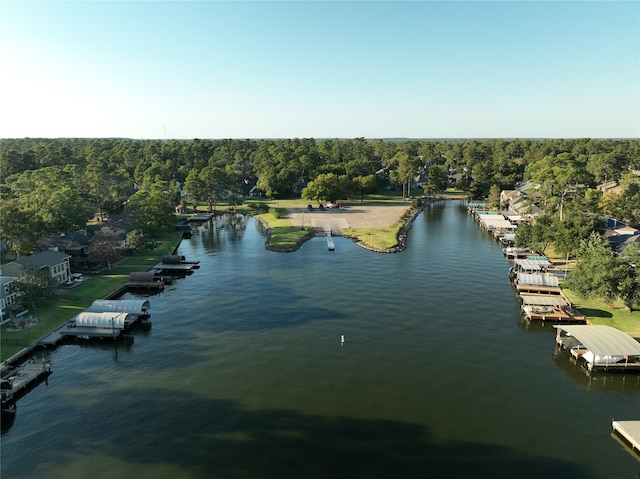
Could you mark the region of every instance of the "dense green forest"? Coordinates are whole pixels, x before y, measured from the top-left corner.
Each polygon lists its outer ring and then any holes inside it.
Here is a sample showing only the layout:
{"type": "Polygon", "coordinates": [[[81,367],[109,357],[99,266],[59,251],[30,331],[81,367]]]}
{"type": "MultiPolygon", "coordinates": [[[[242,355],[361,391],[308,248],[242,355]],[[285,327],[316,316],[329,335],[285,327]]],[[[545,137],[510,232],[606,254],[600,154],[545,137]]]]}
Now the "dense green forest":
{"type": "Polygon", "coordinates": [[[149,221],[150,216],[162,217],[162,212],[171,212],[180,201],[180,186],[192,201],[212,204],[219,198],[242,195],[243,188],[256,187],[268,198],[300,197],[306,187],[307,197],[329,178],[336,180],[335,200],[345,200],[378,189],[394,188],[408,193],[420,174],[425,178],[425,189],[442,190],[442,175],[457,175],[457,186],[472,198],[487,197],[493,189],[512,189],[521,182],[528,181],[537,186],[536,201],[547,215],[577,211],[608,215],[635,225],[640,224],[640,179],[632,171],[640,169],[640,139],[457,140],[367,140],[363,138],[347,139],[213,140],[43,139],[3,139],[0,143],[1,233],[4,239],[15,239],[15,235],[37,237],[48,234],[63,234],[81,227],[97,212],[115,212],[126,202],[141,228],[150,233],[165,226],[161,220],[149,221]],[[620,193],[603,196],[594,186],[609,181],[619,181],[623,187],[620,193]]]}

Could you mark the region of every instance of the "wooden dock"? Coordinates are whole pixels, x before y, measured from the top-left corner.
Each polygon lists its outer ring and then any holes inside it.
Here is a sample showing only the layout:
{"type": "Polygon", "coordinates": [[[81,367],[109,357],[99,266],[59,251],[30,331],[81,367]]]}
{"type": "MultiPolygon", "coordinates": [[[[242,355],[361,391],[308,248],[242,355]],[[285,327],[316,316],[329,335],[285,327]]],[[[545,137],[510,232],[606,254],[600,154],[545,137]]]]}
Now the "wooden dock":
{"type": "Polygon", "coordinates": [[[156,275],[163,274],[192,274],[194,269],[200,268],[199,261],[187,261],[183,256],[171,255],[169,256],[165,256],[161,262],[157,264],[151,269],[156,275]]]}
{"type": "Polygon", "coordinates": [[[193,270],[197,268],[197,266],[190,264],[174,264],[158,263],[151,269],[157,274],[177,274],[188,275],[193,273],[193,270]]]}
{"type": "Polygon", "coordinates": [[[612,436],[619,442],[632,454],[640,461],[640,420],[632,421],[620,421],[612,420],[612,436]]]}
{"type": "Polygon", "coordinates": [[[330,231],[329,230],[326,234],[326,238],[328,250],[330,251],[334,251],[335,249],[335,247],[334,242],[332,238],[332,232],[330,231]]]}
{"type": "Polygon", "coordinates": [[[31,361],[19,367],[10,370],[3,375],[0,385],[0,391],[2,406],[3,408],[10,405],[29,391],[29,389],[35,386],[47,378],[51,374],[50,363],[44,361],[31,361]]]}
{"type": "Polygon", "coordinates": [[[584,324],[587,323],[586,317],[573,308],[568,306],[534,306],[526,306],[522,308],[523,314],[527,320],[537,320],[545,322],[548,321],[555,322],[584,324]]]}
{"type": "Polygon", "coordinates": [[[214,214],[215,213],[197,213],[188,218],[187,221],[192,222],[205,222],[213,218],[214,214]]]}

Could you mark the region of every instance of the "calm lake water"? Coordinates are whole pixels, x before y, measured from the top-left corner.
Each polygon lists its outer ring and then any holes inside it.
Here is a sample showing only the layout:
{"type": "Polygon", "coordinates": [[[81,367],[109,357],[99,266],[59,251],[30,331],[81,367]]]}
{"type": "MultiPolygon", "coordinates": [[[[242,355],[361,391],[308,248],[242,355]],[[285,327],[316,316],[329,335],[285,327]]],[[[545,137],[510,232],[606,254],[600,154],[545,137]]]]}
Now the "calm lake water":
{"type": "Polygon", "coordinates": [[[295,253],[284,254],[266,251],[260,225],[252,218],[219,219],[182,243],[178,253],[202,263],[193,275],[176,281],[162,293],[150,297],[153,326],[150,332],[136,331],[132,341],[94,345],[66,345],[48,353],[54,371],[49,380],[18,401],[15,417],[3,416],[1,478],[365,478],[640,478],[640,464],[610,436],[611,419],[640,420],[640,375],[588,375],[562,354],[556,355],[554,328],[523,324],[500,245],[483,233],[457,201],[432,205],[414,221],[405,252],[393,254],[372,253],[343,238],[335,238],[336,251],[328,252],[324,238],[314,238],[295,253]]]}

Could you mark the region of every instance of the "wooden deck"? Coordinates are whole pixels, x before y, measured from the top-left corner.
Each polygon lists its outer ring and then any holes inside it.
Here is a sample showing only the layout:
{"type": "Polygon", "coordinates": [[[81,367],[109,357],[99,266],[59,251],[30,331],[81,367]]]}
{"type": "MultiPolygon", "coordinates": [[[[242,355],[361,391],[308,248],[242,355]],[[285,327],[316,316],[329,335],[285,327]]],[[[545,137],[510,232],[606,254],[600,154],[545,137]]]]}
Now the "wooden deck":
{"type": "Polygon", "coordinates": [[[334,241],[333,241],[332,237],[332,233],[333,232],[330,231],[326,232],[326,236],[327,246],[329,251],[334,251],[335,249],[334,241]]]}
{"type": "Polygon", "coordinates": [[[509,250],[506,248],[504,248],[503,251],[504,256],[508,259],[512,260],[517,259],[525,259],[529,256],[536,254],[535,252],[527,251],[517,251],[509,250]]]}
{"type": "Polygon", "coordinates": [[[620,421],[612,420],[612,436],[626,448],[636,459],[640,461],[640,420],[632,421],[620,421]]]}
{"type": "Polygon", "coordinates": [[[582,324],[586,324],[587,320],[585,316],[580,314],[577,310],[570,308],[551,307],[553,308],[544,308],[527,310],[523,309],[523,313],[527,320],[534,320],[582,324]]]}
{"type": "Polygon", "coordinates": [[[129,281],[125,286],[126,289],[154,289],[163,290],[165,285],[165,280],[161,281],[129,281]]]}
{"type": "Polygon", "coordinates": [[[8,406],[26,393],[29,389],[48,377],[51,374],[50,363],[43,360],[42,362],[38,361],[31,361],[19,367],[10,370],[3,376],[1,394],[2,402],[2,406],[8,406]]]}
{"type": "Polygon", "coordinates": [[[183,274],[185,275],[192,274],[194,270],[199,268],[198,262],[184,262],[175,264],[160,262],[151,268],[151,271],[155,271],[156,275],[161,274],[183,274]]]}
{"type": "Polygon", "coordinates": [[[186,219],[188,220],[186,221],[193,222],[205,222],[213,218],[214,214],[215,213],[198,213],[186,219]]]}
{"type": "Polygon", "coordinates": [[[560,295],[566,297],[559,286],[548,286],[525,284],[516,284],[516,289],[519,295],[520,293],[539,294],[545,294],[560,295]]]}

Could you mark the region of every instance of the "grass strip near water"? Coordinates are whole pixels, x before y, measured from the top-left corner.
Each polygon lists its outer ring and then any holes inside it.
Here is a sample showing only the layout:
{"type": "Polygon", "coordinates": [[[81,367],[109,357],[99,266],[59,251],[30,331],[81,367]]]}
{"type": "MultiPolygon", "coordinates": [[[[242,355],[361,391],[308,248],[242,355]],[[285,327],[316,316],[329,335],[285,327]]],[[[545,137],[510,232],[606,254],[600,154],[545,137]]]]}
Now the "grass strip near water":
{"type": "Polygon", "coordinates": [[[343,230],[343,234],[348,237],[353,238],[361,242],[369,248],[376,250],[385,250],[392,249],[398,246],[399,242],[398,239],[399,233],[403,225],[401,223],[397,223],[388,227],[365,228],[347,228],[343,230]]]}
{"type": "MultiPolygon", "coordinates": [[[[621,300],[616,300],[612,302],[608,302],[600,298],[582,298],[575,292],[564,286],[562,280],[560,286],[573,305],[591,324],[600,325],[606,325],[620,330],[639,340],[640,340],[640,311],[632,312],[626,309],[621,300]]],[[[575,259],[560,258],[551,245],[546,252],[546,256],[551,260],[555,268],[563,270],[569,275],[576,266],[577,262],[575,259]]]]}
{"type": "Polygon", "coordinates": [[[588,299],[582,298],[572,291],[563,287],[563,291],[578,310],[593,324],[610,326],[620,330],[635,338],[640,340],[640,311],[631,312],[625,308],[621,301],[617,301],[610,303],[598,298],[588,299]]]}
{"type": "Polygon", "coordinates": [[[112,267],[95,274],[84,275],[84,281],[73,288],[67,289],[60,289],[56,296],[44,302],[35,309],[30,309],[25,319],[32,315],[38,322],[26,322],[27,326],[17,331],[11,331],[11,323],[6,323],[0,330],[0,361],[3,361],[45,336],[90,306],[94,300],[104,298],[128,282],[129,272],[147,271],[161,260],[163,256],[171,254],[181,238],[179,234],[172,231],[164,234],[158,240],[159,246],[152,251],[138,254],[128,257],[112,267]]]}
{"type": "Polygon", "coordinates": [[[300,244],[314,234],[314,230],[310,227],[292,226],[290,220],[284,211],[277,217],[270,212],[257,215],[261,220],[268,225],[271,230],[271,234],[268,243],[268,247],[273,250],[286,252],[294,250],[300,246],[300,244]]]}

